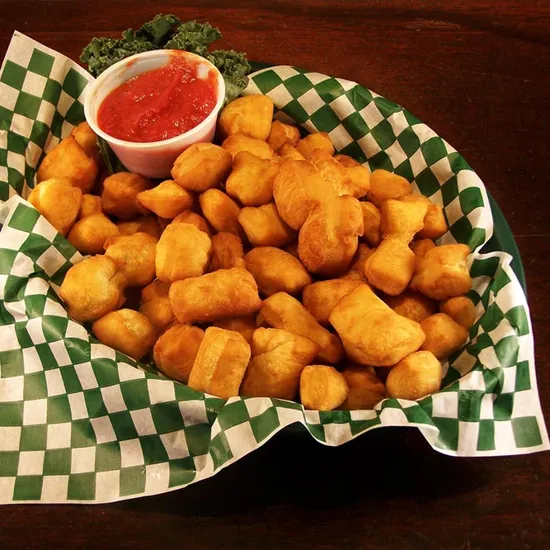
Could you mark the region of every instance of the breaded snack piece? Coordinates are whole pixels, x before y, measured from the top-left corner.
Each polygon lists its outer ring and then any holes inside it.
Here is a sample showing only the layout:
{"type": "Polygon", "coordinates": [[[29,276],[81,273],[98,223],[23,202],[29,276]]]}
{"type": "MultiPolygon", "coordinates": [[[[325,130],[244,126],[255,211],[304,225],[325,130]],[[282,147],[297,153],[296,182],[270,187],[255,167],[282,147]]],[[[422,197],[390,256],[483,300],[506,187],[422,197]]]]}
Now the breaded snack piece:
{"type": "Polygon", "coordinates": [[[242,335],[249,345],[252,345],[253,334],[257,328],[254,319],[254,315],[244,315],[246,316],[235,317],[219,320],[214,323],[213,326],[227,330],[235,331],[242,335]]]}
{"type": "Polygon", "coordinates": [[[212,237],[212,257],[210,267],[210,271],[215,271],[219,269],[245,268],[244,254],[243,245],[240,237],[233,233],[225,232],[220,232],[212,237]]]}
{"type": "Polygon", "coordinates": [[[144,286],[149,284],[155,278],[155,262],[157,241],[152,237],[144,233],[138,232],[133,235],[112,237],[106,240],[104,244],[105,254],[115,260],[119,269],[126,277],[128,286],[144,286]]]}
{"type": "Polygon", "coordinates": [[[262,159],[273,159],[275,154],[271,147],[264,141],[241,134],[233,134],[224,140],[222,144],[222,148],[229,153],[234,159],[239,152],[246,151],[262,159]]]}
{"type": "Polygon", "coordinates": [[[436,247],[435,243],[429,239],[416,239],[411,242],[409,246],[415,255],[415,271],[417,271],[421,260],[426,254],[430,250],[436,247]]]}
{"type": "Polygon", "coordinates": [[[380,211],[373,203],[362,201],[360,205],[362,209],[364,230],[362,237],[362,240],[366,242],[369,246],[374,247],[379,246],[382,237],[380,225],[381,225],[381,215],[380,211]]]}
{"type": "Polygon", "coordinates": [[[370,188],[370,170],[352,158],[346,155],[337,155],[333,158],[346,168],[347,173],[351,180],[351,188],[354,192],[350,193],[358,199],[367,195],[370,188]]]}
{"type": "Polygon", "coordinates": [[[92,330],[94,334],[100,342],[117,350],[129,356],[138,361],[151,350],[155,341],[156,332],[153,326],[150,322],[147,317],[137,311],[130,309],[121,309],[119,310],[110,312],[93,323],[92,330]]]}
{"type": "Polygon", "coordinates": [[[468,330],[472,327],[476,319],[476,309],[472,301],[466,296],[458,296],[447,299],[439,304],[440,311],[447,314],[456,322],[468,330]]]}
{"type": "Polygon", "coordinates": [[[259,207],[246,207],[242,208],[238,216],[238,220],[250,243],[254,246],[273,246],[278,247],[283,246],[291,241],[296,237],[295,233],[283,220],[280,216],[277,208],[273,202],[259,207]]]}
{"type": "Polygon", "coordinates": [[[289,144],[285,144],[278,150],[278,154],[281,159],[287,159],[298,160],[302,161],[306,160],[304,156],[293,146],[289,144]]]}
{"type": "Polygon", "coordinates": [[[103,246],[106,240],[119,234],[117,226],[102,213],[97,213],[86,217],[78,221],[74,224],[67,237],[68,241],[80,252],[86,254],[100,254],[104,251],[103,246]]]}
{"type": "Polygon", "coordinates": [[[321,361],[333,364],[339,363],[343,356],[342,344],[337,336],[322,327],[300,302],[285,292],[279,292],[264,300],[260,309],[261,323],[276,328],[289,331],[308,338],[317,343],[321,347],[317,357],[321,361]]]}
{"type": "Polygon", "coordinates": [[[262,159],[247,151],[242,151],[235,156],[233,169],[226,182],[226,192],[232,197],[238,200],[243,206],[257,206],[269,203],[273,198],[273,181],[278,170],[278,161],[267,159],[262,159]]]}
{"type": "Polygon", "coordinates": [[[336,194],[340,196],[347,195],[355,196],[351,180],[345,167],[332,157],[328,152],[318,149],[312,151],[308,160],[314,164],[322,178],[333,187],[336,194]]]}
{"type": "Polygon", "coordinates": [[[212,251],[211,241],[207,234],[190,224],[179,223],[169,225],[163,232],[157,245],[155,265],[157,278],[166,282],[172,282],[190,277],[198,277],[206,272],[210,262],[212,251]]]}
{"type": "Polygon", "coordinates": [[[239,389],[251,356],[251,350],[249,345],[239,333],[214,327],[208,327],[205,332],[189,377],[188,384],[191,388],[223,398],[227,398],[239,395],[239,389]]]}
{"type": "Polygon", "coordinates": [[[184,324],[175,324],[160,336],[154,346],[153,351],[153,357],[155,364],[159,370],[169,377],[184,383],[187,383],[200,346],[204,336],[204,332],[201,328],[184,324]]]}
{"type": "Polygon", "coordinates": [[[300,130],[296,127],[282,122],[278,120],[274,120],[271,125],[269,136],[267,138],[267,142],[275,152],[278,152],[284,145],[295,146],[300,138],[300,130]]]}
{"type": "Polygon", "coordinates": [[[335,307],[329,317],[330,322],[340,336],[349,359],[354,362],[362,365],[377,366],[392,366],[406,356],[418,350],[424,341],[425,336],[420,325],[413,321],[397,314],[392,310],[366,285],[360,285],[341,299],[335,307]]]}
{"type": "Polygon", "coordinates": [[[82,199],[80,203],[80,207],[77,219],[81,219],[95,213],[102,213],[101,201],[101,197],[99,196],[88,194],[83,194],[82,199]]]}
{"type": "Polygon", "coordinates": [[[360,243],[349,270],[339,278],[344,279],[352,279],[369,284],[365,273],[365,265],[368,258],[374,253],[376,249],[371,249],[363,243],[360,243]]]}
{"type": "Polygon", "coordinates": [[[90,157],[97,163],[99,163],[100,157],[100,153],[97,141],[97,136],[86,121],[84,121],[73,128],[70,135],[72,135],[83,150],[90,157]]]}
{"type": "Polygon", "coordinates": [[[87,258],[71,267],[67,272],[59,292],[60,296],[67,305],[69,314],[77,321],[93,321],[116,309],[120,308],[125,300],[123,292],[126,285],[126,279],[117,269],[116,263],[110,258],[105,256],[96,256],[87,258]]]}
{"type": "Polygon", "coordinates": [[[412,186],[406,179],[398,175],[382,169],[379,169],[372,172],[370,176],[370,188],[367,195],[369,200],[380,208],[383,202],[390,199],[398,199],[404,196],[412,193],[412,186]]]}
{"type": "Polygon", "coordinates": [[[322,202],[334,200],[337,196],[333,187],[322,178],[315,166],[311,163],[291,159],[287,159],[280,163],[279,170],[273,182],[273,194],[278,211],[282,219],[294,230],[299,230],[306,220],[312,209],[322,202]]]}
{"type": "Polygon", "coordinates": [[[286,292],[289,294],[298,294],[307,285],[311,283],[311,277],[299,260],[290,254],[277,248],[265,246],[267,247],[258,247],[253,249],[244,256],[246,268],[254,277],[258,285],[259,290],[265,295],[269,296],[278,292],[286,292]]]}
{"type": "Polygon", "coordinates": [[[381,216],[381,230],[384,237],[398,237],[404,240],[409,244],[412,240],[415,234],[422,229],[424,219],[428,209],[428,204],[422,201],[403,201],[388,199],[382,203],[380,210],[381,216]]]}
{"type": "Polygon", "coordinates": [[[430,201],[430,199],[422,195],[406,195],[400,198],[400,200],[406,202],[423,201],[429,207],[423,222],[423,228],[417,234],[417,238],[437,239],[443,235],[448,229],[447,223],[445,217],[442,207],[430,201]]]}
{"type": "Polygon", "coordinates": [[[456,352],[468,339],[468,331],[445,313],[437,313],[421,321],[421,325],[426,337],[421,349],[432,352],[438,358],[444,358],[456,352]]]}
{"type": "Polygon", "coordinates": [[[206,191],[199,196],[200,205],[204,216],[213,228],[218,232],[224,231],[242,235],[242,230],[237,218],[240,212],[240,208],[233,200],[220,190],[216,189],[211,189],[206,191]]]}
{"type": "Polygon", "coordinates": [[[329,411],[339,408],[347,397],[349,390],[344,376],[333,367],[322,365],[310,365],[303,368],[300,378],[300,399],[304,408],[312,410],[329,411]]]}
{"type": "Polygon", "coordinates": [[[344,410],[371,410],[381,401],[386,397],[386,390],[384,385],[374,371],[373,367],[357,366],[348,366],[341,372],[349,389],[348,395],[340,408],[344,410]]]}
{"type": "Polygon", "coordinates": [[[419,323],[431,315],[435,314],[437,311],[436,303],[432,300],[422,294],[409,290],[405,290],[402,294],[395,296],[386,296],[384,300],[392,310],[398,314],[413,320],[419,323]]]}
{"type": "Polygon", "coordinates": [[[117,225],[120,235],[131,235],[140,232],[146,233],[158,241],[160,238],[162,231],[157,218],[154,216],[143,216],[131,221],[118,223],[117,225]]]}
{"type": "Polygon", "coordinates": [[[72,186],[70,180],[62,180],[50,179],[41,182],[33,189],[28,198],[28,200],[51,224],[60,233],[65,236],[73,225],[77,217],[80,207],[82,199],[82,191],[77,187],[72,186]]]}
{"type": "Polygon", "coordinates": [[[147,209],[140,204],[137,198],[138,194],[152,187],[152,182],[148,179],[138,174],[126,172],[120,172],[106,178],[103,183],[102,202],[102,208],[105,213],[114,215],[123,220],[130,220],[140,215],[147,214],[147,209]]]}
{"type": "Polygon", "coordinates": [[[146,316],[155,328],[159,331],[163,330],[174,321],[174,316],[169,299],[169,294],[170,284],[156,279],[141,290],[141,302],[139,307],[139,311],[146,316]]]}
{"type": "Polygon", "coordinates": [[[464,294],[471,289],[471,278],[468,270],[467,259],[470,253],[469,247],[464,244],[449,244],[435,247],[427,252],[420,261],[411,284],[412,288],[436,300],[443,300],[464,294]]]}
{"type": "Polygon", "coordinates": [[[180,186],[172,180],[165,180],[152,189],[141,192],[137,196],[139,203],[145,208],[153,212],[162,218],[167,219],[173,219],[180,213],[191,208],[193,204],[193,195],[188,191],[180,186]]]}
{"type": "Polygon", "coordinates": [[[306,366],[311,363],[318,354],[319,346],[312,340],[285,330],[258,328],[254,333],[252,343],[252,357],[247,369],[240,392],[241,395],[256,397],[268,397],[284,399],[296,399],[301,373],[306,366]]]}
{"type": "Polygon", "coordinates": [[[260,140],[266,140],[270,133],[273,115],[273,101],[266,95],[257,94],[237,98],[226,105],[221,112],[218,119],[218,130],[221,138],[223,139],[234,134],[242,134],[260,140]]]}
{"type": "Polygon", "coordinates": [[[299,140],[296,145],[296,149],[303,155],[305,159],[309,160],[313,151],[318,150],[322,150],[330,155],[334,155],[334,149],[329,135],[325,132],[319,132],[317,133],[313,133],[299,140]]]}
{"type": "Polygon", "coordinates": [[[209,189],[219,187],[229,174],[232,167],[232,158],[226,151],[219,146],[211,143],[196,143],[187,148],[176,160],[171,171],[171,175],[175,182],[186,190],[201,193],[209,189]]]}
{"type": "Polygon", "coordinates": [[[98,166],[95,160],[86,154],[73,135],[64,139],[44,157],[38,169],[37,176],[37,182],[39,183],[46,180],[58,178],[66,178],[71,180],[73,186],[80,188],[83,193],[88,193],[92,189],[98,174],[98,166]]]}
{"type": "Polygon", "coordinates": [[[442,367],[440,362],[433,354],[427,351],[418,351],[410,355],[402,360],[391,369],[386,380],[386,386],[387,392],[390,397],[401,399],[416,400],[438,391],[441,387],[442,371],[442,367]]]}
{"type": "Polygon", "coordinates": [[[415,269],[415,255],[409,247],[406,240],[405,241],[398,238],[385,238],[373,254],[369,256],[365,263],[365,274],[369,283],[373,286],[381,290],[386,294],[394,296],[402,293],[408,286],[413,276],[415,269]]]}
{"type": "Polygon", "coordinates": [[[329,277],[341,275],[348,269],[358,247],[358,238],[363,232],[363,217],[359,201],[351,196],[340,196],[316,206],[311,212],[300,230],[298,243],[298,251],[300,259],[308,271],[329,277]]]}
{"type": "Polygon", "coordinates": [[[340,299],[345,296],[363,282],[361,280],[341,278],[329,280],[321,281],[310,284],[303,289],[302,302],[304,306],[321,325],[328,325],[330,314],[340,299]]]}
{"type": "Polygon", "coordinates": [[[191,323],[212,322],[217,320],[250,314],[260,310],[261,301],[258,295],[258,288],[253,276],[246,269],[234,268],[232,269],[221,269],[205,275],[176,282],[172,284],[169,294],[172,309],[178,321],[182,323],[191,323]]]}
{"type": "Polygon", "coordinates": [[[200,230],[206,233],[210,237],[212,236],[212,232],[207,222],[203,217],[196,213],[190,210],[185,210],[177,215],[171,222],[172,224],[183,223],[187,223],[196,226],[200,230]]]}

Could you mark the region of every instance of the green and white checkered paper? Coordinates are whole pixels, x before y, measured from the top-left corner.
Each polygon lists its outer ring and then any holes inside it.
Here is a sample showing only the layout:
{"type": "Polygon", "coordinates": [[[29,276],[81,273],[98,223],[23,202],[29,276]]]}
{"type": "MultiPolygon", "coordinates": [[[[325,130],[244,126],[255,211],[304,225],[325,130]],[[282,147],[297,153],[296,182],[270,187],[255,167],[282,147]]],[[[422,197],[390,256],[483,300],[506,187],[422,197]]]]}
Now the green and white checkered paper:
{"type": "Polygon", "coordinates": [[[302,423],[316,440],[327,445],[340,445],[373,428],[383,426],[417,426],[436,450],[456,456],[484,456],[529,453],[550,448],[536,387],[532,331],[526,299],[505,253],[482,254],[481,249],[492,235],[493,223],[484,186],[457,151],[404,109],[352,82],[281,65],[254,73],[246,93],[265,93],[274,99],[279,117],[292,119],[309,131],[328,131],[337,150],[366,163],[371,169],[385,167],[414,181],[418,190],[443,206],[450,228],[442,242],[467,242],[473,250],[470,269],[475,284],[471,293],[479,318],[471,330],[469,343],[448,361],[443,391],[416,402],[388,398],[371,411],[307,412],[297,403],[267,398],[234,398],[224,400],[202,394],[139,366],[133,360],[98,342],[84,327],[69,318],[56,292],[68,268],[83,258],[25,199],[35,183],[35,171],[44,152],[52,149],[83,117],[82,99],[90,76],[67,58],[16,32],[0,71],[0,239],[0,502],[106,502],[165,492],[211,476],[269,440],[274,434],[293,423],[302,423]]]}

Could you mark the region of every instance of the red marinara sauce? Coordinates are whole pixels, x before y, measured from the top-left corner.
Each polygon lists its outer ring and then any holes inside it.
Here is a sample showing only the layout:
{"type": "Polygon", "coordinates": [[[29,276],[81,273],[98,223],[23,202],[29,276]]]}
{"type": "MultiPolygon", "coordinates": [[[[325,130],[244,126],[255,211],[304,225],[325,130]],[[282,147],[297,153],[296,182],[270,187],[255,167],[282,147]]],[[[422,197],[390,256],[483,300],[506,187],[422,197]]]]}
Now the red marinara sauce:
{"type": "Polygon", "coordinates": [[[217,99],[217,76],[211,68],[203,79],[198,77],[199,64],[174,54],[167,64],[157,69],[142,73],[120,85],[108,94],[99,107],[97,121],[100,128],[112,137],[131,142],[152,142],[164,140],[180,135],[195,127],[207,117],[216,105],[217,99]]]}

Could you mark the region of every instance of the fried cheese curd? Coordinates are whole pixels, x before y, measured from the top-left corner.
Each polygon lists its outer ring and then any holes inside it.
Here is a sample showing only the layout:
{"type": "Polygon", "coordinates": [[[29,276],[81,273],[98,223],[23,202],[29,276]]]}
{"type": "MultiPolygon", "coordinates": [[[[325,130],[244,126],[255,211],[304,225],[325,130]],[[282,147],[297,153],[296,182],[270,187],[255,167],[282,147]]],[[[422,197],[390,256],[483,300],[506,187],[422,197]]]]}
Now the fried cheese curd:
{"type": "Polygon", "coordinates": [[[67,237],[68,241],[80,252],[86,254],[99,254],[103,252],[103,248],[105,241],[112,237],[116,237],[119,233],[118,227],[106,216],[102,213],[94,213],[78,221],[74,224],[67,237]]]}
{"type": "Polygon", "coordinates": [[[256,139],[264,141],[268,139],[271,131],[274,106],[272,101],[268,96],[257,94],[237,98],[224,107],[219,116],[218,123],[218,131],[222,139],[235,134],[241,134],[256,139]]]}
{"type": "Polygon", "coordinates": [[[239,206],[227,195],[219,189],[211,189],[206,191],[199,196],[199,202],[204,216],[211,226],[218,232],[224,231],[242,235],[243,231],[238,221],[238,217],[241,210],[239,206]]]}
{"type": "Polygon", "coordinates": [[[267,142],[275,152],[279,152],[283,146],[295,147],[300,138],[300,132],[297,127],[282,122],[278,120],[274,120],[271,125],[270,132],[267,139],[267,142]]]}
{"type": "Polygon", "coordinates": [[[246,151],[256,156],[261,159],[272,159],[276,156],[273,150],[265,141],[251,137],[247,135],[238,133],[231,135],[224,140],[221,147],[230,154],[234,159],[241,151],[246,151]]]}
{"type": "Polygon", "coordinates": [[[349,390],[345,376],[333,367],[322,365],[308,365],[302,371],[300,378],[300,398],[303,405],[306,409],[324,411],[328,411],[336,409],[342,405],[348,396],[349,390]]]}
{"type": "Polygon", "coordinates": [[[138,200],[138,195],[152,187],[152,182],[141,175],[127,172],[120,172],[106,178],[103,183],[102,200],[102,209],[105,213],[113,215],[123,220],[131,220],[139,216],[147,213],[148,211],[138,200]]]}
{"type": "Polygon", "coordinates": [[[210,266],[210,271],[215,271],[219,269],[244,268],[245,266],[243,243],[239,236],[233,233],[227,232],[220,232],[213,236],[211,240],[212,248],[212,256],[210,266]]]}
{"type": "Polygon", "coordinates": [[[209,226],[207,221],[200,215],[190,210],[185,210],[177,215],[171,222],[172,224],[183,223],[187,223],[195,226],[200,230],[204,232],[210,237],[212,237],[212,232],[209,226]]]}
{"type": "Polygon", "coordinates": [[[386,389],[383,382],[379,379],[372,367],[368,367],[355,365],[346,366],[342,372],[348,388],[348,394],[340,408],[344,410],[371,410],[381,401],[386,397],[386,389]]]}
{"type": "Polygon", "coordinates": [[[95,213],[102,213],[101,197],[96,195],[88,194],[83,194],[78,214],[77,219],[81,219],[95,213]]]}
{"type": "Polygon", "coordinates": [[[456,322],[468,330],[472,327],[476,319],[476,310],[472,301],[466,296],[456,296],[439,303],[439,307],[440,311],[448,315],[456,322]]]}
{"type": "Polygon", "coordinates": [[[153,212],[160,217],[166,219],[172,219],[185,210],[190,209],[193,205],[193,195],[172,180],[167,180],[162,182],[154,188],[140,192],[137,196],[138,202],[145,208],[153,212]]]}
{"type": "Polygon", "coordinates": [[[147,317],[157,331],[161,331],[174,322],[175,318],[170,304],[169,295],[170,284],[156,279],[141,290],[141,301],[139,307],[139,311],[147,317]]]}
{"type": "Polygon", "coordinates": [[[120,235],[131,235],[140,232],[146,233],[158,241],[161,235],[162,231],[157,218],[154,216],[149,215],[138,217],[136,220],[124,222],[118,222],[117,227],[120,235]]]}
{"type": "Polygon", "coordinates": [[[437,313],[423,320],[420,324],[426,337],[421,349],[432,352],[438,358],[444,358],[456,352],[466,341],[468,337],[468,331],[461,325],[455,321],[448,315],[444,313],[437,313]]]}
{"type": "Polygon", "coordinates": [[[416,400],[426,396],[439,390],[441,385],[442,373],[442,366],[439,360],[430,351],[418,351],[411,354],[392,367],[386,380],[386,389],[389,397],[412,400],[416,400]]]}
{"type": "Polygon", "coordinates": [[[233,317],[219,320],[213,323],[213,326],[227,330],[235,331],[242,335],[249,344],[252,345],[252,341],[253,335],[257,328],[253,314],[236,317],[233,317]]]}
{"type": "Polygon", "coordinates": [[[248,240],[253,246],[273,246],[278,247],[283,246],[295,239],[295,232],[284,222],[280,216],[277,208],[273,202],[259,207],[245,207],[241,209],[237,219],[245,233],[248,240]]]}
{"type": "Polygon", "coordinates": [[[324,132],[319,132],[317,133],[313,133],[299,140],[296,144],[296,149],[305,159],[309,160],[313,152],[317,150],[320,150],[330,155],[333,155],[335,150],[328,133],[324,132]]]}

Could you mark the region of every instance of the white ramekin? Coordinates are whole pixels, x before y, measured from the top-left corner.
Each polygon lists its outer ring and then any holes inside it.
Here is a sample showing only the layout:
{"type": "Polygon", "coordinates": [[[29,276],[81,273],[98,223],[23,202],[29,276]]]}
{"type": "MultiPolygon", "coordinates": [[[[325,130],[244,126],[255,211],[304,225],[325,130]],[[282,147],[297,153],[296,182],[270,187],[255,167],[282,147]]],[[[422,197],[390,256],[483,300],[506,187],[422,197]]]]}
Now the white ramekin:
{"type": "Polygon", "coordinates": [[[114,152],[128,170],[148,177],[164,178],[170,175],[170,171],[178,155],[193,143],[212,141],[215,131],[217,116],[223,104],[225,95],[225,84],[222,76],[217,68],[207,60],[197,55],[179,50],[155,50],[134,55],[118,62],[100,75],[88,88],[84,102],[85,117],[88,123],[96,134],[108,142],[114,152]],[[102,102],[111,91],[128,80],[142,73],[159,68],[169,62],[170,58],[175,55],[180,56],[196,61],[215,72],[217,79],[217,102],[211,113],[199,124],[183,134],[166,140],[153,142],[130,142],[118,139],[104,132],[97,124],[97,113],[102,102]]]}

